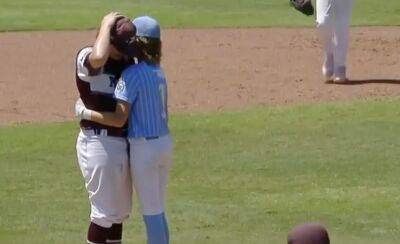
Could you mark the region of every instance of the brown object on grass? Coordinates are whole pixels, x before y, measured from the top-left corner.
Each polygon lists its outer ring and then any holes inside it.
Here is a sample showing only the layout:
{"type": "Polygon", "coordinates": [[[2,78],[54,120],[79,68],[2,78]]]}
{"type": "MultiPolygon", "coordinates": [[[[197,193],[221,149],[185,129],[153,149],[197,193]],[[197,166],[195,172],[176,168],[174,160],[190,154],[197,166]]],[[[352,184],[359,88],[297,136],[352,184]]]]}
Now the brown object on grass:
{"type": "Polygon", "coordinates": [[[330,244],[330,241],[328,233],[326,229],[322,226],[318,224],[312,223],[307,223],[309,224],[305,224],[295,227],[289,235],[288,238],[288,244],[330,244]]]}

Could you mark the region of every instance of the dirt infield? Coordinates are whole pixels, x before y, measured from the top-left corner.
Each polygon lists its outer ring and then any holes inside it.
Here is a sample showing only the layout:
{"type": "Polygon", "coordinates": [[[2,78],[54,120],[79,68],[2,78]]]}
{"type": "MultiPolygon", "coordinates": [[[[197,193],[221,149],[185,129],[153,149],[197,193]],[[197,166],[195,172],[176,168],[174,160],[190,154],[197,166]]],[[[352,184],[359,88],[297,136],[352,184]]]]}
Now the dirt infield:
{"type": "MultiPolygon", "coordinates": [[[[284,29],[280,28],[254,29],[170,30],[164,31],[164,65],[169,83],[171,112],[182,111],[204,111],[230,109],[264,105],[280,105],[326,101],[361,99],[372,97],[400,95],[400,27],[376,28],[353,28],[349,65],[350,78],[356,80],[349,85],[341,85],[325,84],[320,74],[321,58],[321,48],[314,29],[284,29]]],[[[74,77],[74,60],[77,50],[93,41],[95,32],[42,32],[0,33],[1,74],[0,81],[0,124],[20,122],[65,121],[73,118],[72,108],[77,95],[74,77]]]]}

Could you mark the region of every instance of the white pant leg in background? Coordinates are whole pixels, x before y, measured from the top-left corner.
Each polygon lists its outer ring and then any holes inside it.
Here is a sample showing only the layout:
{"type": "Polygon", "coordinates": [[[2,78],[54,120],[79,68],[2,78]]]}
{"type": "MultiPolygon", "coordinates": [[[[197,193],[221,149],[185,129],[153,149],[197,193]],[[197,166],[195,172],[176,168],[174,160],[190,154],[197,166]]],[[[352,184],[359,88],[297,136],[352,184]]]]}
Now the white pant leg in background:
{"type": "Polygon", "coordinates": [[[333,54],[334,50],[333,40],[334,34],[334,0],[316,0],[316,4],[317,26],[321,39],[323,43],[323,49],[324,55],[328,55],[333,54]]]}
{"type": "Polygon", "coordinates": [[[335,0],[335,16],[334,39],[334,63],[335,69],[342,66],[346,66],[350,32],[350,26],[351,16],[353,4],[353,0],[335,0]]]}
{"type": "Polygon", "coordinates": [[[353,0],[316,0],[317,27],[323,43],[324,51],[324,55],[334,55],[334,69],[341,66],[346,66],[346,62],[349,40],[349,34],[351,15],[353,3],[353,0]]]}
{"type": "Polygon", "coordinates": [[[82,130],[78,137],[76,146],[79,166],[85,181],[85,185],[88,192],[91,209],[90,217],[92,222],[103,227],[108,228],[115,223],[122,223],[129,215],[131,211],[132,197],[132,185],[131,181],[127,149],[127,142],[125,138],[91,135],[86,134],[82,130]]]}
{"type": "Polygon", "coordinates": [[[166,190],[169,170],[172,164],[172,159],[173,149],[171,137],[168,135],[153,140],[137,139],[129,139],[131,156],[130,160],[131,164],[131,171],[133,182],[140,204],[143,215],[157,215],[163,213],[165,209],[166,190]]]}

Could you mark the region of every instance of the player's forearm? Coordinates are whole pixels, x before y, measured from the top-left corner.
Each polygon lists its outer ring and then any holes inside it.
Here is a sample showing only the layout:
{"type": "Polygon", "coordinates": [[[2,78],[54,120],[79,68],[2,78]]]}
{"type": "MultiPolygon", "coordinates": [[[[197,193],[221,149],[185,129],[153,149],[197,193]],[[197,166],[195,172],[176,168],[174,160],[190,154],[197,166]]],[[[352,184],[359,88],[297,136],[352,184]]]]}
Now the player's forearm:
{"type": "Polygon", "coordinates": [[[122,101],[117,102],[116,108],[114,112],[100,112],[92,110],[86,108],[82,100],[79,98],[75,104],[75,113],[77,117],[82,120],[89,120],[105,125],[116,127],[123,127],[126,122],[130,114],[131,106],[128,102],[122,101]]]}
{"type": "Polygon", "coordinates": [[[92,53],[90,54],[89,59],[91,65],[95,68],[102,67],[106,62],[109,56],[110,52],[110,28],[106,26],[102,26],[100,29],[98,36],[93,47],[92,53]]]}
{"type": "Polygon", "coordinates": [[[105,125],[116,127],[121,127],[125,124],[127,119],[126,117],[115,112],[103,112],[91,111],[91,113],[90,120],[105,125]]]}

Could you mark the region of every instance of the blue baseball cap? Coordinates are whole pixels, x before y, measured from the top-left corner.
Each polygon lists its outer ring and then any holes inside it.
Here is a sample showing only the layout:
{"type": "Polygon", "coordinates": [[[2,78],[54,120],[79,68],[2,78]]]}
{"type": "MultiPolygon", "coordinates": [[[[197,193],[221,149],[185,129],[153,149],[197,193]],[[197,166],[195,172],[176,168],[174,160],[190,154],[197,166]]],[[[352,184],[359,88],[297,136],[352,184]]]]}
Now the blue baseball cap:
{"type": "Polygon", "coordinates": [[[141,16],[136,18],[131,22],[135,25],[136,29],[136,36],[143,37],[157,38],[159,39],[161,38],[161,34],[160,27],[158,23],[154,18],[147,16],[141,16]]]}

